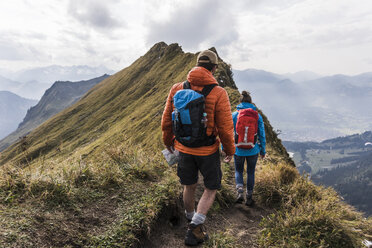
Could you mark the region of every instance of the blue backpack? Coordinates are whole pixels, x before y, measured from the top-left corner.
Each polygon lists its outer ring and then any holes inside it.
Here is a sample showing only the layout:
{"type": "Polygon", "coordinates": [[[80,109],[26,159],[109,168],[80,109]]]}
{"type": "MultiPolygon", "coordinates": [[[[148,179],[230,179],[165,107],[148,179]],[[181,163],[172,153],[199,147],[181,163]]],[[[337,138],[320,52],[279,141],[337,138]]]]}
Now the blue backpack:
{"type": "Polygon", "coordinates": [[[217,138],[212,134],[211,136],[207,136],[206,132],[207,128],[207,115],[205,111],[205,99],[207,96],[216,85],[214,84],[204,86],[203,90],[201,92],[192,90],[189,82],[187,81],[183,83],[183,89],[176,92],[173,98],[175,109],[172,113],[172,125],[176,140],[185,146],[190,147],[197,147],[213,145],[217,138]]]}

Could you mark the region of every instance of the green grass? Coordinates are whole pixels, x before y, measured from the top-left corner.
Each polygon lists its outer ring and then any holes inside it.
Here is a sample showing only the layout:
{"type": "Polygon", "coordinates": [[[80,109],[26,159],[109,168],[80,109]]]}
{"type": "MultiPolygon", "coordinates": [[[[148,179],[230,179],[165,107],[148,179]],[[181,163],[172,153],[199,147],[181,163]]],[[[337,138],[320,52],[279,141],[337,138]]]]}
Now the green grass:
{"type": "MultiPolygon", "coordinates": [[[[9,224],[5,227],[6,231],[0,244],[5,246],[12,244],[22,246],[30,242],[34,244],[39,242],[26,234],[30,232],[41,232],[39,236],[48,236],[43,231],[47,231],[48,220],[40,223],[34,219],[48,219],[46,215],[49,211],[61,216],[60,222],[65,222],[67,218],[76,218],[76,222],[84,216],[84,208],[101,201],[102,207],[114,207],[116,214],[115,220],[111,224],[108,231],[101,233],[92,233],[88,230],[83,230],[79,238],[79,232],[69,234],[70,230],[77,229],[75,222],[69,223],[69,229],[56,231],[61,235],[73,235],[69,238],[76,240],[72,243],[76,245],[80,242],[86,246],[130,247],[137,243],[139,236],[143,235],[156,219],[161,210],[173,202],[179,193],[180,187],[176,177],[160,156],[150,156],[138,146],[127,146],[125,150],[121,147],[116,147],[104,154],[102,163],[88,164],[77,161],[73,164],[67,163],[52,174],[50,170],[50,165],[39,175],[32,175],[24,170],[2,170],[0,189],[1,209],[7,213],[2,221],[9,224]],[[25,229],[19,228],[23,221],[19,221],[18,216],[25,216],[23,220],[29,227],[25,229]],[[42,226],[41,231],[34,230],[37,224],[42,226]],[[40,212],[40,217],[35,217],[34,211],[40,212]],[[47,174],[47,179],[41,176],[47,174]]],[[[52,241],[64,243],[56,238],[52,241]]],[[[103,211],[98,208],[91,211],[103,211]]],[[[92,229],[96,226],[92,223],[92,229]]]]}
{"type": "MultiPolygon", "coordinates": [[[[30,242],[38,242],[32,232],[39,232],[31,226],[40,226],[40,236],[46,236],[44,241],[54,240],[57,246],[81,244],[88,246],[129,246],[135,244],[137,240],[156,219],[158,214],[179,192],[180,186],[173,171],[165,164],[161,153],[162,147],[160,123],[166,97],[173,83],[184,81],[189,70],[195,65],[196,55],[183,52],[177,44],[157,43],[150,51],[126,68],[97,85],[84,96],[80,101],[56,115],[37,128],[24,139],[8,148],[0,156],[0,189],[1,207],[10,213],[4,221],[15,225],[6,228],[6,233],[14,233],[17,237],[15,244],[26,244],[19,239],[23,235],[28,235],[30,242]],[[83,229],[79,235],[79,218],[91,220],[94,212],[112,208],[115,213],[115,221],[101,224],[95,232],[83,229]],[[17,227],[19,223],[12,213],[18,206],[22,206],[22,214],[26,216],[31,227],[28,232],[20,231],[17,227]],[[55,222],[62,222],[72,230],[56,229],[48,225],[55,222]],[[39,219],[46,219],[43,223],[35,222],[32,209],[37,209],[42,215],[39,219]],[[52,229],[61,236],[68,237],[57,240],[47,235],[52,229]],[[43,216],[52,211],[56,217],[43,216]],[[71,218],[76,220],[65,224],[67,218],[71,218]],[[90,209],[96,202],[101,203],[94,209],[90,209]],[[79,237],[82,235],[90,238],[79,237]]],[[[228,88],[229,93],[238,96],[231,74],[230,66],[221,61],[215,78],[228,88]]],[[[227,205],[228,192],[223,190],[219,193],[216,208],[227,205]]],[[[101,218],[109,218],[110,212],[101,218]]]]}
{"type": "MultiPolygon", "coordinates": [[[[21,166],[27,166],[42,158],[47,159],[70,156],[84,156],[102,153],[103,144],[109,143],[118,145],[129,139],[136,144],[141,143],[145,148],[157,150],[162,146],[160,124],[162,114],[167,94],[174,83],[184,81],[189,70],[195,65],[196,54],[183,53],[179,46],[174,44],[169,46],[159,43],[153,47],[150,51],[127,68],[110,77],[94,87],[77,103],[71,107],[66,109],[47,121],[27,136],[23,143],[19,142],[3,152],[0,158],[0,164],[4,164],[10,161],[21,166]],[[78,148],[81,154],[75,154],[78,148]]],[[[237,95],[236,87],[232,79],[226,76],[231,74],[230,66],[221,61],[216,77],[219,82],[223,79],[225,85],[231,88],[229,92],[237,95]]]]}
{"type": "Polygon", "coordinates": [[[203,245],[203,247],[208,248],[238,248],[242,247],[238,242],[235,236],[233,236],[228,230],[226,231],[222,231],[214,233],[208,238],[210,239],[206,241],[203,245]]]}
{"type": "Polygon", "coordinates": [[[341,201],[335,190],[314,185],[309,179],[299,176],[295,169],[285,164],[272,164],[268,162],[257,173],[257,180],[255,193],[259,203],[277,209],[273,214],[263,219],[261,225],[263,229],[259,238],[259,244],[263,247],[356,247],[363,247],[362,240],[369,238],[372,233],[372,219],[366,219],[358,212],[348,205],[341,201]]]}
{"type": "Polygon", "coordinates": [[[145,189],[141,192],[136,192],[129,201],[130,202],[120,213],[119,222],[114,225],[107,231],[103,234],[98,236],[91,236],[87,246],[90,247],[131,247],[138,243],[138,238],[146,233],[156,220],[158,215],[162,209],[171,203],[172,199],[174,199],[179,192],[176,190],[178,182],[173,175],[169,175],[167,180],[150,188],[145,189]]]}

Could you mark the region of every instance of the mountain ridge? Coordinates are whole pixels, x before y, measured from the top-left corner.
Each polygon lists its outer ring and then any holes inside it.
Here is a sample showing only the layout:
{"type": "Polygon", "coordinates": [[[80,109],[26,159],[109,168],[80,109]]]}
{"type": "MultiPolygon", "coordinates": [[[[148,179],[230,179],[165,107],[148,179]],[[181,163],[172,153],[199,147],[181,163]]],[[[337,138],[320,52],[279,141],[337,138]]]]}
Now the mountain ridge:
{"type": "Polygon", "coordinates": [[[85,65],[64,66],[58,65],[49,65],[51,66],[40,67],[36,67],[28,69],[24,69],[19,71],[7,73],[8,82],[0,79],[0,89],[2,87],[24,97],[35,99],[40,99],[46,90],[56,81],[78,81],[87,80],[105,74],[111,74],[115,72],[103,66],[93,67],[85,65]],[[9,85],[9,81],[13,83],[9,85]]]}
{"type": "MultiPolygon", "coordinates": [[[[75,145],[69,149],[73,151],[73,147],[77,147],[83,143],[92,142],[92,137],[79,138],[71,133],[78,133],[78,130],[87,128],[96,129],[92,126],[97,126],[99,130],[95,139],[108,128],[108,121],[112,124],[119,118],[131,116],[130,122],[139,128],[138,133],[142,132],[143,128],[148,128],[145,124],[140,122],[136,116],[141,115],[138,109],[126,109],[126,104],[118,105],[118,100],[110,106],[107,104],[117,99],[125,99],[126,102],[138,102],[139,99],[154,98],[155,91],[157,88],[155,81],[162,84],[166,83],[170,86],[172,82],[183,81],[189,69],[193,67],[195,62],[189,59],[195,55],[188,53],[183,53],[182,49],[176,44],[172,44],[168,46],[164,43],[158,43],[151,48],[146,54],[135,61],[132,65],[110,77],[94,87],[76,104],[71,108],[66,109],[43,125],[36,129],[29,135],[30,145],[38,137],[43,137],[43,131],[61,133],[50,137],[52,141],[46,145],[33,146],[27,159],[36,158],[40,153],[44,154],[51,150],[56,149],[63,141],[63,137],[67,132],[70,139],[75,141],[75,145]],[[69,119],[74,118],[73,122],[74,128],[62,131],[58,128],[53,128],[59,125],[54,124],[62,115],[69,119]],[[176,58],[179,54],[184,54],[184,61],[191,61],[181,67],[175,68],[170,61],[176,58]],[[75,115],[72,118],[69,113],[73,114],[77,111],[82,111],[83,107],[90,113],[84,113],[79,117],[75,115]],[[115,83],[120,80],[119,75],[122,74],[126,81],[132,83],[120,84],[115,83]],[[152,73],[161,71],[161,77],[147,76],[152,69],[152,73]],[[88,124],[82,121],[89,116],[92,122],[88,124]],[[87,103],[93,99],[100,99],[99,102],[87,103]],[[167,67],[179,70],[175,72],[167,70],[167,67]],[[91,116],[99,115],[100,117],[95,120],[91,116]],[[132,68],[136,68],[141,67],[134,72],[132,68]],[[168,80],[169,75],[172,79],[170,83],[168,80]],[[106,110],[110,107],[114,108],[109,111],[106,110]],[[138,113],[133,115],[132,111],[138,113]],[[138,74],[139,70],[143,74],[138,74]],[[111,117],[115,114],[115,118],[111,117]]],[[[236,87],[233,81],[230,80],[227,72],[228,66],[226,65],[217,71],[216,78],[221,86],[228,85],[236,87]]],[[[157,126],[161,116],[157,109],[156,112],[148,103],[144,102],[145,107],[140,106],[139,109],[147,109],[147,111],[142,111],[157,117],[152,122],[154,127],[157,126]]],[[[19,144],[11,147],[12,152],[4,151],[0,163],[3,163],[8,158],[7,154],[16,155],[19,144]]],[[[160,132],[157,132],[156,143],[158,147],[161,142],[160,132]]],[[[165,88],[155,94],[161,94],[169,90],[165,88]]],[[[157,105],[161,104],[163,100],[155,99],[157,105]]],[[[146,143],[152,144],[151,139],[146,143]]]]}

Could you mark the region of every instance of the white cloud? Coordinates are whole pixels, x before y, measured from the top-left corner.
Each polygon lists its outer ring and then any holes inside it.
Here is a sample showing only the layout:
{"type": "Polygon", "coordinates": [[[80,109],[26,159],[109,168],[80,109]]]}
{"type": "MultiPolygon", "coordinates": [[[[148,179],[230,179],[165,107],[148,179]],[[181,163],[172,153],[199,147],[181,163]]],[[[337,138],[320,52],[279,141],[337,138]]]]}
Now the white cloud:
{"type": "Polygon", "coordinates": [[[193,50],[204,49],[212,46],[223,47],[228,45],[237,40],[239,35],[235,27],[235,19],[233,13],[231,13],[227,1],[217,0],[204,0],[202,1],[189,1],[185,3],[181,2],[170,10],[166,18],[161,19],[157,16],[150,18],[146,24],[148,28],[148,33],[146,37],[147,44],[152,44],[156,42],[163,41],[170,43],[178,43],[188,50],[193,50]]]}
{"type": "Polygon", "coordinates": [[[34,46],[32,43],[38,42],[45,39],[44,36],[36,33],[30,34],[22,34],[14,32],[0,32],[0,60],[8,61],[6,60],[14,61],[38,59],[45,57],[45,54],[34,46]],[[29,40],[31,42],[25,42],[25,38],[29,40]]]}
{"type": "Polygon", "coordinates": [[[74,0],[70,0],[68,9],[68,13],[81,23],[92,27],[102,31],[103,30],[112,29],[117,27],[127,25],[123,22],[120,22],[113,17],[108,6],[116,1],[107,1],[103,2],[98,0],[80,0],[78,1],[74,0]]]}
{"type": "Polygon", "coordinates": [[[175,0],[128,0],[124,1],[114,0],[103,1],[95,0],[14,0],[12,1],[0,1],[0,67],[11,69],[54,64],[68,65],[81,64],[96,66],[103,64],[111,69],[118,70],[128,65],[144,53],[156,42],[178,43],[188,52],[194,52],[214,46],[224,60],[230,63],[237,69],[256,68],[282,73],[303,70],[312,70],[321,74],[344,73],[353,74],[371,70],[370,66],[372,46],[372,3],[362,0],[274,0],[239,0],[233,1],[213,0],[191,0],[187,1],[175,0]]]}
{"type": "Polygon", "coordinates": [[[370,26],[372,22],[372,4],[365,1],[332,0],[328,1],[314,0],[308,1],[275,1],[277,4],[260,3],[249,1],[246,5],[247,9],[240,11],[238,19],[238,27],[240,38],[234,45],[236,48],[243,47],[250,50],[250,58],[244,61],[232,47],[226,56],[239,68],[256,67],[280,73],[291,72],[308,69],[326,74],[337,73],[355,73],[370,69],[362,61],[363,54],[372,49],[372,34],[370,26]],[[355,56],[361,57],[356,63],[350,63],[345,56],[350,54],[350,48],[354,50],[355,56]],[[333,65],[329,66],[330,63],[337,64],[338,71],[333,65]],[[257,3],[249,7],[249,2],[257,3]],[[339,61],[340,57],[344,59],[339,61]],[[360,48],[357,47],[363,44],[360,48]]]}

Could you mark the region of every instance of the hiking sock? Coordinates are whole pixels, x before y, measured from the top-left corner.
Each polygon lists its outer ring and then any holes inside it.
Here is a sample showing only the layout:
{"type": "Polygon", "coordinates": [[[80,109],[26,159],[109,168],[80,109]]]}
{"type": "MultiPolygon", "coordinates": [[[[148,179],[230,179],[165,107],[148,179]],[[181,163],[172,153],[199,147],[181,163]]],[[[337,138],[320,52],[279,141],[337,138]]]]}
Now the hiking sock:
{"type": "Polygon", "coordinates": [[[239,185],[239,186],[236,187],[237,192],[237,196],[236,203],[242,203],[244,200],[244,195],[243,197],[244,191],[243,187],[239,185]]]}
{"type": "Polygon", "coordinates": [[[206,216],[200,213],[195,213],[192,219],[191,224],[198,225],[203,224],[206,218],[206,216]]]}
{"type": "Polygon", "coordinates": [[[236,188],[238,193],[244,193],[244,190],[242,186],[237,186],[236,188]]]}
{"type": "Polygon", "coordinates": [[[195,210],[191,211],[193,212],[188,212],[185,210],[186,219],[191,221],[192,220],[195,213],[195,210]]]}

